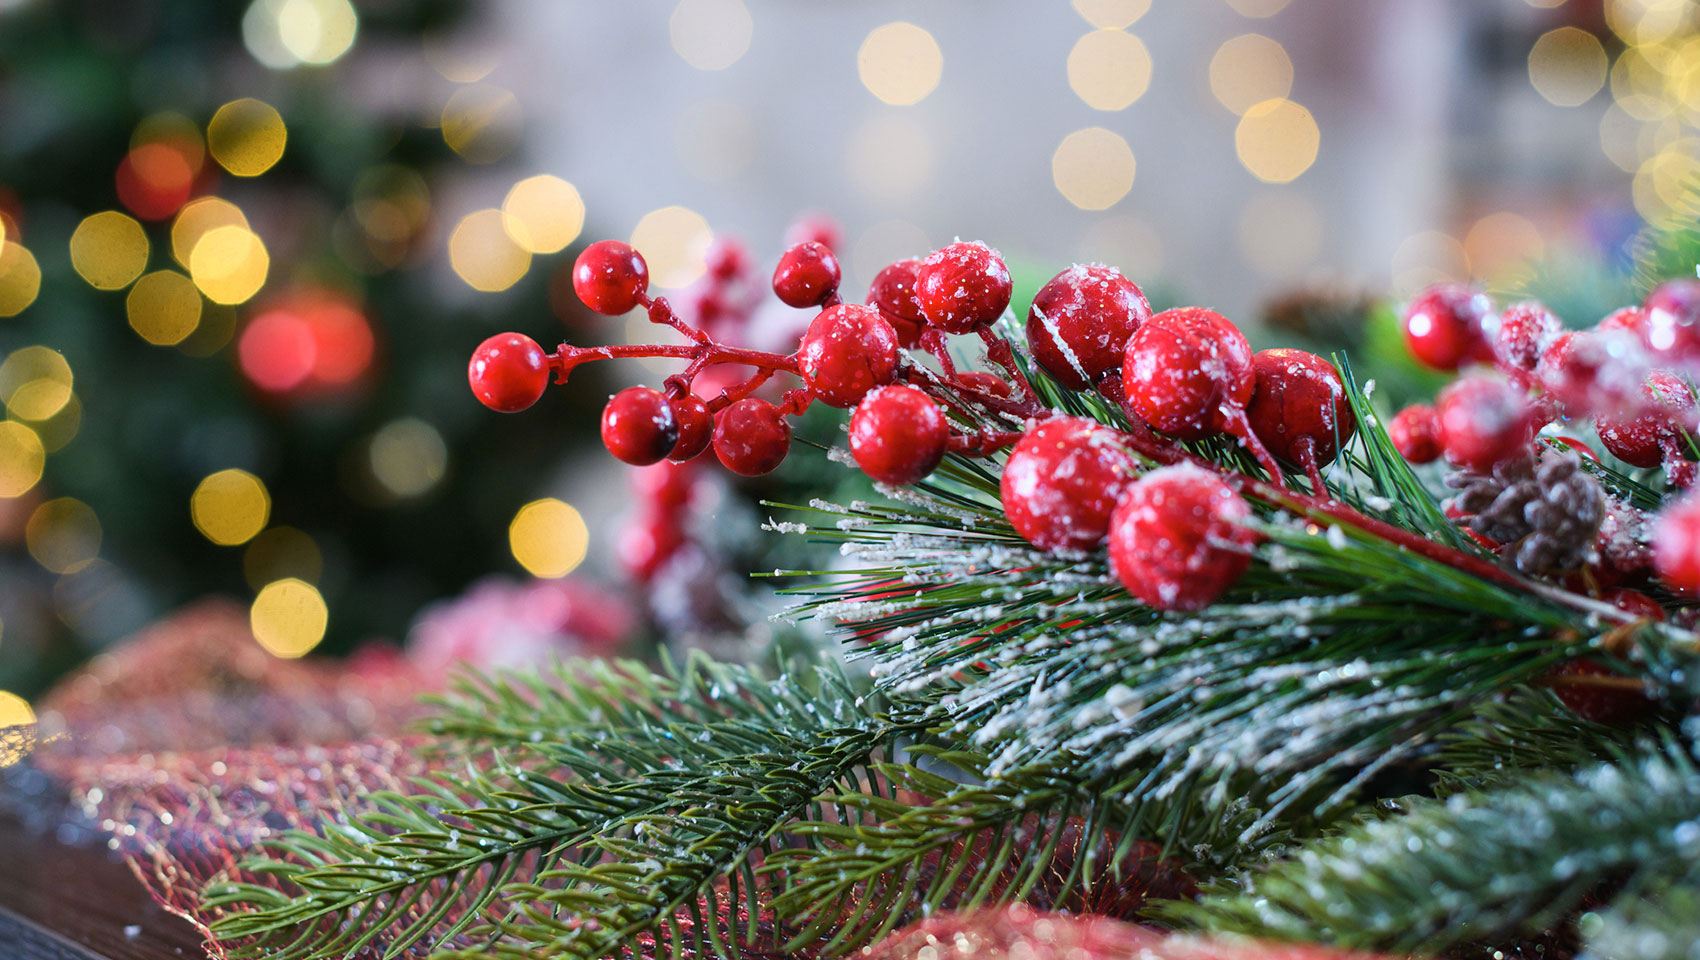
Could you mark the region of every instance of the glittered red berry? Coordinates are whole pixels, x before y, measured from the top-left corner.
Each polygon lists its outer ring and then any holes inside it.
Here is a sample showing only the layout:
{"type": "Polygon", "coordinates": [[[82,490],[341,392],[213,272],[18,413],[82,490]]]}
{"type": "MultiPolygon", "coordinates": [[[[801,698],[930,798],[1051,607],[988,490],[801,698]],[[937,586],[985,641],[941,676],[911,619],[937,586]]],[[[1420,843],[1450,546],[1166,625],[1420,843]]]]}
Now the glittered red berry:
{"type": "Polygon", "coordinates": [[[1665,281],[1650,291],[1642,305],[1645,315],[1641,332],[1646,346],[1657,353],[1676,359],[1693,360],[1700,354],[1700,279],[1687,277],[1665,281]]]}
{"type": "Polygon", "coordinates": [[[1002,475],[1000,489],[1005,514],[1018,534],[1035,546],[1047,550],[1091,550],[1100,544],[1108,533],[1111,513],[1120,493],[1135,478],[1138,464],[1114,430],[1086,418],[1059,416],[1042,421],[1023,436],[1012,449],[1002,475]]]}
{"type": "Polygon", "coordinates": [[[1496,464],[1526,451],[1533,439],[1533,421],[1531,407],[1520,390],[1503,380],[1486,375],[1470,375],[1458,379],[1441,392],[1435,406],[1442,449],[1449,462],[1486,472],[1496,464]]]}
{"type": "Polygon", "coordinates": [[[1484,295],[1457,284],[1440,284],[1423,291],[1409,304],[1403,318],[1403,328],[1408,349],[1414,358],[1427,366],[1444,371],[1454,371],[1467,361],[1489,362],[1493,355],[1484,332],[1484,321],[1492,312],[1492,302],[1484,295]]]}
{"type": "Polygon", "coordinates": [[[923,259],[917,271],[914,295],[926,324],[947,333],[962,334],[995,322],[1008,306],[1012,293],[1012,282],[1008,269],[997,252],[980,242],[956,242],[933,252],[923,259]]]}
{"type": "Polygon", "coordinates": [[[1187,307],[1163,311],[1143,322],[1127,341],[1122,371],[1123,387],[1128,403],[1142,420],[1156,430],[1183,440],[1199,440],[1221,433],[1250,400],[1256,381],[1249,343],[1237,327],[1221,315],[1203,308],[1187,307]]]}
{"type": "Polygon", "coordinates": [[[1441,455],[1438,418],[1433,408],[1426,405],[1413,405],[1400,410],[1388,424],[1388,435],[1395,448],[1405,460],[1411,463],[1422,464],[1434,461],[1441,455]]]}
{"type": "Polygon", "coordinates": [[[838,304],[823,311],[813,320],[802,338],[797,355],[799,371],[809,389],[829,405],[844,408],[852,407],[873,388],[891,382],[897,372],[899,345],[896,333],[876,308],[858,304],[838,304]]]}
{"type": "Polygon", "coordinates": [[[468,377],[471,388],[478,400],[490,409],[507,413],[519,412],[531,406],[541,397],[547,386],[550,374],[547,357],[539,345],[529,337],[518,333],[502,333],[488,338],[475,349],[468,366],[468,377]]]}
{"type": "Polygon", "coordinates": [[[1634,466],[1646,468],[1661,465],[1668,452],[1680,456],[1683,435],[1694,430],[1696,423],[1696,405],[1688,385],[1675,375],[1665,371],[1654,371],[1644,378],[1639,403],[1632,410],[1598,414],[1595,423],[1601,442],[1611,454],[1634,466]]]}
{"type": "Polygon", "coordinates": [[[1321,357],[1298,349],[1280,348],[1257,352],[1252,359],[1257,383],[1246,413],[1254,433],[1275,456],[1308,468],[1312,465],[1321,466],[1332,462],[1355,433],[1356,420],[1342,382],[1333,365],[1321,357]]]}
{"type": "Polygon", "coordinates": [[[1626,677],[1616,674],[1600,662],[1589,659],[1578,659],[1560,666],[1547,676],[1555,696],[1582,719],[1604,724],[1623,724],[1642,718],[1651,712],[1656,703],[1626,677]]]}
{"type": "Polygon", "coordinates": [[[679,440],[679,425],[672,407],[663,393],[650,387],[634,386],[622,390],[610,399],[604,409],[601,422],[601,438],[609,452],[626,463],[643,466],[656,463],[666,458],[679,440]]]}
{"type": "Polygon", "coordinates": [[[713,443],[716,454],[721,463],[734,473],[745,476],[758,476],[771,472],[781,464],[787,455],[791,440],[791,429],[778,407],[764,400],[752,397],[740,400],[727,407],[717,415],[713,443]]]}
{"type": "Polygon", "coordinates": [[[1612,363],[1608,347],[1611,334],[1602,334],[1592,331],[1567,331],[1558,335],[1544,351],[1535,369],[1535,381],[1548,395],[1556,400],[1568,417],[1589,416],[1600,397],[1600,376],[1612,363]]]}
{"type": "Polygon", "coordinates": [[[1594,327],[1596,332],[1605,333],[1619,331],[1632,334],[1638,338],[1642,337],[1646,322],[1646,311],[1637,305],[1619,308],[1600,320],[1594,327]]]}
{"type": "Polygon", "coordinates": [[[628,244],[612,240],[605,240],[592,244],[579,254],[573,269],[573,287],[579,298],[593,311],[607,315],[621,315],[637,307],[647,291],[649,277],[647,264],[641,254],[628,244]]]}
{"type": "Polygon", "coordinates": [[[1653,521],[1650,540],[1653,554],[1654,568],[1662,582],[1673,591],[1689,597],[1700,596],[1700,498],[1688,496],[1665,508],[1653,521]]]}
{"type": "Polygon", "coordinates": [[[1240,578],[1249,564],[1256,533],[1242,525],[1252,514],[1245,500],[1217,475],[1196,466],[1182,465],[1156,469],[1127,487],[1115,509],[1109,533],[1110,569],[1129,592],[1153,608],[1172,611],[1194,611],[1209,606],[1240,578]]]}
{"type": "Polygon", "coordinates": [[[1602,592],[1599,599],[1631,614],[1638,618],[1658,622],[1665,622],[1667,618],[1666,610],[1655,600],[1643,592],[1627,588],[1616,588],[1602,592]]]}
{"type": "Polygon", "coordinates": [[[1034,359],[1053,379],[1073,390],[1086,390],[1108,373],[1119,372],[1128,338],[1153,313],[1140,288],[1113,267],[1077,264],[1060,272],[1041,288],[1031,304],[1025,330],[1034,359]]]}
{"type": "Polygon", "coordinates": [[[1511,305],[1502,312],[1492,345],[1496,364],[1503,371],[1509,374],[1530,373],[1534,371],[1542,355],[1562,330],[1562,324],[1556,316],[1541,303],[1534,301],[1524,301],[1511,305]]]}
{"type": "Polygon", "coordinates": [[[678,438],[666,459],[676,462],[690,461],[703,452],[711,442],[714,428],[713,419],[702,399],[692,393],[669,400],[679,429],[678,438]]]}
{"type": "Polygon", "coordinates": [[[841,280],[841,268],[834,254],[821,242],[807,241],[790,247],[782,256],[772,277],[772,288],[780,300],[792,307],[804,308],[821,305],[836,292],[841,280]]]}
{"type": "Polygon", "coordinates": [[[877,274],[869,287],[867,303],[876,307],[897,332],[901,343],[905,348],[917,345],[924,320],[914,294],[916,272],[922,262],[918,259],[904,259],[888,265],[877,274]]]}
{"type": "Polygon", "coordinates": [[[951,427],[942,407],[921,390],[905,385],[890,385],[877,388],[865,396],[851,416],[849,430],[851,452],[859,467],[870,477],[878,482],[901,486],[915,483],[931,473],[942,460],[948,448],[951,427]]]}

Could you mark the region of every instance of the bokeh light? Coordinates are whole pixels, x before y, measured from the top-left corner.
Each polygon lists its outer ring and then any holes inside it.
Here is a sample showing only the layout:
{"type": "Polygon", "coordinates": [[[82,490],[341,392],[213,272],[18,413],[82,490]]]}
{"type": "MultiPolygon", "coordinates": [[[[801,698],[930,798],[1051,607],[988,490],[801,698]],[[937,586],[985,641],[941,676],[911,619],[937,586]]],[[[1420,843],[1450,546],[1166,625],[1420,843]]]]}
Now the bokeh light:
{"type": "Polygon", "coordinates": [[[1236,129],[1236,152],[1243,166],[1260,180],[1272,183],[1287,183],[1299,177],[1314,163],[1319,149],[1320,135],[1315,120],[1307,109],[1291,100],[1273,99],[1255,105],[1246,111],[1236,129]]]}
{"type": "Polygon", "coordinates": [[[1067,60],[1067,75],[1071,89],[1089,106],[1099,110],[1112,111],[1124,109],[1140,98],[1148,89],[1152,68],[1151,58],[1143,42],[1136,36],[1120,30],[1100,29],[1084,35],[1072,48],[1067,60]]]}
{"type": "Polygon", "coordinates": [[[1217,100],[1237,115],[1242,115],[1254,105],[1270,100],[1285,98],[1290,94],[1294,76],[1293,64],[1285,48],[1277,41],[1259,34],[1245,34],[1224,42],[1211,59],[1209,67],[1210,88],[1217,100]]]}
{"type": "Polygon", "coordinates": [[[869,33],[858,50],[857,61],[858,74],[864,86],[880,100],[891,105],[911,105],[923,99],[935,89],[942,75],[943,62],[942,51],[929,31],[912,23],[899,21],[880,26],[869,33]]]}
{"type": "Polygon", "coordinates": [[[1136,175],[1136,161],[1131,148],[1120,135],[1101,127],[1090,127],[1066,135],[1052,156],[1052,175],[1055,186],[1070,203],[1084,210],[1104,210],[1119,202],[1131,189],[1136,175]]]}
{"type": "Polygon", "coordinates": [[[33,254],[27,249],[15,242],[9,240],[0,245],[0,317],[16,316],[33,303],[39,292],[41,280],[40,268],[33,254]]]}
{"type": "Polygon", "coordinates": [[[753,31],[753,22],[749,11],[742,0],[680,0],[669,19],[669,34],[672,48],[686,63],[700,70],[710,71],[724,69],[735,63],[748,51],[753,31]]]}
{"type": "MultiPolygon", "coordinates": [[[[10,691],[0,690],[0,729],[34,725],[37,721],[35,713],[26,700],[10,691]]],[[[33,746],[34,736],[26,734],[22,737],[0,738],[0,769],[16,764],[24,758],[33,746]]]]}
{"type": "Polygon", "coordinates": [[[1094,27],[1110,30],[1119,30],[1131,25],[1148,12],[1151,5],[1151,0],[1072,0],[1072,5],[1078,14],[1094,27]]]}
{"type": "Polygon", "coordinates": [[[373,435],[368,446],[369,465],[373,476],[389,495],[399,498],[416,497],[430,490],[444,477],[448,460],[448,449],[439,431],[429,423],[414,417],[404,417],[388,423],[373,435]]]}
{"type": "Polygon", "coordinates": [[[47,420],[63,408],[72,396],[74,382],[72,370],[62,354],[44,346],[35,345],[17,349],[0,364],[0,400],[16,418],[31,421],[47,420]]]}
{"type": "Polygon", "coordinates": [[[468,162],[476,164],[494,163],[506,157],[517,144],[523,124],[523,117],[517,98],[510,90],[490,84],[482,83],[460,88],[447,101],[441,116],[441,131],[447,145],[468,162]]]}
{"type": "Polygon", "coordinates": [[[304,385],[311,376],[318,358],[318,345],[311,326],[299,312],[284,308],[263,311],[252,318],[245,326],[237,346],[238,362],[245,376],[258,388],[273,393],[286,393],[304,385]]]}
{"type": "Polygon", "coordinates": [[[287,129],[281,116],[275,108],[257,99],[243,98],[225,104],[217,110],[208,125],[207,136],[208,148],[217,162],[229,172],[240,177],[252,177],[262,175],[280,160],[287,144],[287,129]]]}
{"type": "Polygon", "coordinates": [[[503,212],[496,209],[484,209],[469,214],[456,225],[448,241],[450,264],[457,275],[473,289],[485,292],[498,292],[507,289],[523,278],[530,266],[532,255],[509,234],[503,212]]]}
{"type": "Polygon", "coordinates": [[[1577,106],[1591,99],[1604,85],[1607,78],[1608,59],[1602,44],[1593,34],[1575,27],[1564,26],[1549,31],[1537,39],[1530,52],[1528,62],[1530,81],[1540,95],[1556,106],[1577,106]]]}
{"type": "Polygon", "coordinates": [[[139,122],[132,133],[130,144],[132,149],[149,144],[162,144],[175,151],[184,160],[193,176],[199,176],[204,168],[206,157],[206,146],[199,126],[182,113],[171,111],[164,111],[149,115],[139,122]]]}
{"type": "Polygon", "coordinates": [[[25,529],[26,544],[30,554],[43,568],[58,574],[72,573],[96,559],[102,539],[102,529],[96,514],[87,504],[70,497],[62,497],[42,502],[31,514],[25,529]]]}
{"type": "Polygon", "coordinates": [[[550,254],[562,250],[578,237],[583,227],[585,208],[579,192],[573,184],[553,175],[538,175],[521,180],[510,189],[501,206],[504,227],[509,235],[519,246],[533,254],[550,254]]]}
{"type": "Polygon", "coordinates": [[[34,431],[45,453],[50,455],[63,448],[75,438],[81,425],[82,415],[82,404],[76,393],[70,393],[63,405],[46,418],[37,420],[27,420],[19,415],[16,410],[8,411],[8,419],[24,424],[34,431]]]}
{"type": "Polygon", "coordinates": [[[173,221],[170,232],[172,255],[177,262],[187,268],[196,245],[208,232],[219,227],[234,226],[249,229],[249,223],[244,213],[234,204],[222,198],[209,196],[194,199],[181,208],[173,221]]]}
{"type": "Polygon", "coordinates": [[[1479,278],[1493,280],[1505,278],[1510,271],[1545,253],[1544,239],[1536,224],[1508,210],[1488,214],[1476,220],[1464,237],[1463,246],[1472,274],[1479,278]]]}
{"type": "Polygon", "coordinates": [[[14,421],[0,421],[0,498],[17,498],[30,491],[40,479],[44,468],[46,452],[36,432],[24,424],[14,421]]]}
{"type": "Polygon", "coordinates": [[[1246,204],[1239,217],[1238,230],[1241,251],[1247,262],[1262,275],[1275,279],[1286,280],[1300,276],[1319,254],[1324,238],[1324,225],[1317,207],[1305,196],[1289,189],[1258,194],[1246,204]]]}
{"type": "Polygon", "coordinates": [[[322,576],[323,566],[322,552],[313,537],[301,530],[288,526],[277,526],[264,531],[250,541],[244,551],[243,560],[244,576],[250,587],[258,591],[270,582],[292,578],[316,585],[322,576]]]}
{"type": "Polygon", "coordinates": [[[84,280],[97,289],[108,290],[121,289],[137,279],[146,267],[149,251],[149,241],[140,223],[125,214],[115,211],[106,211],[89,216],[81,221],[71,236],[69,247],[72,266],[84,280]]]}
{"type": "Polygon", "coordinates": [[[510,549],[515,559],[527,572],[536,577],[553,579],[563,577],[580,565],[588,550],[588,530],[580,513],[572,506],[558,499],[546,498],[527,503],[516,514],[509,528],[510,549]]]}
{"type": "Polygon", "coordinates": [[[1227,0],[1228,4],[1239,14],[1246,17],[1259,19],[1271,17],[1285,8],[1292,0],[1227,0]]]}
{"type": "Polygon", "coordinates": [[[698,213],[682,206],[668,206],[647,213],[638,221],[629,238],[630,244],[642,252],[649,266],[652,281],[657,287],[674,288],[686,286],[700,277],[706,270],[705,258],[712,239],[712,233],[706,220],[698,213]]]}
{"type": "Polygon", "coordinates": [[[195,172],[189,160],[181,150],[169,143],[153,142],[134,147],[120,163],[115,176],[116,191],[122,204],[138,217],[149,221],[166,219],[178,210],[189,198],[193,189],[195,172]]]}
{"type": "Polygon", "coordinates": [[[252,56],[262,64],[273,69],[287,69],[302,65],[323,65],[336,61],[352,47],[358,30],[358,15],[348,0],[253,0],[242,20],[243,41],[252,56]]]}
{"type": "Polygon", "coordinates": [[[252,298],[263,287],[269,272],[270,258],[263,242],[252,230],[240,225],[216,226],[205,232],[196,243],[190,254],[188,265],[190,275],[195,284],[208,299],[216,303],[231,305],[243,303],[252,298]]]}
{"type": "Polygon", "coordinates": [[[129,325],[138,335],[151,344],[163,346],[176,345],[192,334],[200,323],[203,307],[203,297],[189,277],[172,270],[160,270],[142,277],[126,296],[126,313],[129,325]]]}
{"type": "Polygon", "coordinates": [[[282,658],[298,658],[309,652],[323,640],[328,623],[328,608],[317,588],[301,579],[291,577],[269,583],[258,592],[250,611],[250,627],[256,641],[272,655],[282,658]]]}
{"type": "Polygon", "coordinates": [[[246,543],[264,529],[270,517],[271,499],[265,484],[256,476],[242,469],[230,468],[212,473],[201,480],[190,498],[190,515],[195,526],[209,541],[222,546],[232,546],[246,543]]]}

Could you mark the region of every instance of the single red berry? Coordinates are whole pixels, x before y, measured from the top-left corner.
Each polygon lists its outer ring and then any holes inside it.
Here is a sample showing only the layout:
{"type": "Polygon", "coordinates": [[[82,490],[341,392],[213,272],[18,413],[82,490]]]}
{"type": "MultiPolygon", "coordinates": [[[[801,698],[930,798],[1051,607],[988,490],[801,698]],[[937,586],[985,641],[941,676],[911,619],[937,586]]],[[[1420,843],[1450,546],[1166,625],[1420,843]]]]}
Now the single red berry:
{"type": "Polygon", "coordinates": [[[1215,602],[1242,575],[1249,564],[1258,535],[1241,524],[1252,515],[1245,500],[1217,475],[1196,466],[1182,465],[1155,469],[1126,488],[1115,509],[1109,533],[1110,569],[1130,593],[1155,609],[1175,611],[1197,611],[1215,602]]]}
{"type": "Polygon", "coordinates": [[[1492,303],[1487,297],[1458,284],[1440,284],[1428,288],[1410,303],[1403,317],[1403,327],[1409,352],[1421,363],[1439,370],[1454,371],[1467,361],[1490,362],[1493,356],[1484,331],[1484,322],[1492,313],[1492,303]]]}
{"type": "Polygon", "coordinates": [[[1110,516],[1120,492],[1136,477],[1138,464],[1114,430],[1087,418],[1056,416],[1037,424],[1013,446],[1002,475],[1000,487],[1005,514],[1018,534],[1037,547],[1047,550],[1088,550],[1097,547],[1109,532],[1110,516]]]}
{"type": "Polygon", "coordinates": [[[836,292],[841,280],[841,268],[835,256],[823,243],[808,241],[791,246],[782,256],[772,277],[772,287],[779,299],[792,307],[803,308],[821,305],[836,292]]]}
{"type": "Polygon", "coordinates": [[[1112,267],[1076,264],[1060,272],[1039,290],[1030,308],[1025,329],[1034,359],[1052,378],[1072,390],[1087,390],[1107,373],[1118,372],[1128,340],[1140,324],[1152,316],[1151,308],[1139,287],[1112,267]]]}
{"type": "Polygon", "coordinates": [[[930,474],[942,460],[948,448],[951,427],[942,407],[920,389],[897,384],[876,388],[863,398],[852,415],[849,423],[850,449],[859,467],[873,480],[894,485],[910,485],[930,474]]]}
{"type": "Polygon", "coordinates": [[[604,409],[601,422],[601,438],[609,452],[626,463],[642,466],[656,463],[666,458],[676,445],[680,435],[679,423],[665,395],[657,390],[642,385],[623,389],[610,399],[604,409]]]}
{"type": "Polygon", "coordinates": [[[1256,382],[1249,343],[1237,327],[1221,315],[1207,309],[1188,307],[1163,311],[1143,322],[1126,343],[1122,373],[1125,398],[1138,416],[1152,428],[1183,440],[1199,440],[1224,431],[1230,412],[1250,401],[1256,382]]]}
{"type": "Polygon", "coordinates": [[[1531,407],[1521,392],[1505,381],[1485,375],[1469,375],[1456,380],[1441,392],[1435,406],[1442,448],[1448,461],[1484,472],[1494,465],[1527,450],[1534,434],[1531,407]]]}
{"type": "Polygon", "coordinates": [[[1355,433],[1356,419],[1335,366],[1321,357],[1298,349],[1278,348],[1257,352],[1252,359],[1257,383],[1246,411],[1253,431],[1271,453],[1291,463],[1306,464],[1306,449],[1318,467],[1332,462],[1355,433]]]}
{"type": "Polygon", "coordinates": [[[1387,430],[1389,438],[1402,457],[1409,462],[1419,464],[1432,462],[1441,455],[1438,418],[1433,407],[1418,404],[1406,407],[1396,414],[1389,423],[1387,430]]]}
{"type": "Polygon", "coordinates": [[[858,304],[838,304],[823,311],[813,320],[801,341],[797,356],[800,373],[810,390],[826,403],[841,408],[853,407],[871,388],[892,382],[896,374],[899,346],[896,332],[875,308],[858,304]]]}
{"type": "Polygon", "coordinates": [[[689,505],[696,483],[697,467],[669,460],[634,470],[634,487],[640,498],[661,512],[676,512],[689,505]]]}
{"type": "Polygon", "coordinates": [[[617,555],[622,566],[633,579],[647,584],[673,558],[686,543],[678,518],[664,513],[655,513],[626,524],[620,531],[617,542],[617,555]]]}
{"type": "Polygon", "coordinates": [[[1557,401],[1568,417],[1588,416],[1601,400],[1600,376],[1613,362],[1608,349],[1609,333],[1604,335],[1591,331],[1567,331],[1558,335],[1545,350],[1535,369],[1535,380],[1546,393],[1557,401]]]}
{"type": "Polygon", "coordinates": [[[926,323],[946,333],[963,334],[996,321],[1007,307],[1012,296],[1012,281],[1007,267],[997,252],[980,242],[957,242],[930,253],[917,268],[914,295],[926,323]]]}
{"type": "Polygon", "coordinates": [[[1680,359],[1693,359],[1700,350],[1700,279],[1688,277],[1669,280],[1655,287],[1648,295],[1642,305],[1645,315],[1642,333],[1644,344],[1655,352],[1680,359]]]}
{"type": "Polygon", "coordinates": [[[1600,320],[1594,327],[1596,332],[1605,333],[1616,331],[1631,333],[1638,338],[1643,337],[1647,317],[1646,310],[1637,306],[1630,306],[1617,309],[1600,320]]]}
{"type": "Polygon", "coordinates": [[[489,337],[475,349],[468,366],[469,384],[476,397],[486,406],[499,412],[512,413],[527,409],[540,399],[547,386],[550,374],[547,357],[536,341],[522,334],[509,332],[489,337]]]}
{"type": "Polygon", "coordinates": [[[1639,591],[1627,588],[1615,588],[1602,593],[1599,599],[1623,610],[1639,618],[1657,622],[1665,622],[1667,618],[1666,611],[1658,602],[1648,595],[1639,591]]]}
{"type": "Polygon", "coordinates": [[[897,332],[901,343],[905,348],[917,345],[924,322],[919,305],[914,296],[916,273],[921,263],[920,259],[904,259],[888,265],[877,274],[869,288],[867,302],[876,307],[897,332]]]}
{"type": "Polygon", "coordinates": [[[1640,401],[1633,409],[1609,414],[1602,412],[1596,418],[1595,425],[1602,443],[1610,453],[1627,463],[1639,467],[1654,467],[1663,462],[1667,446],[1696,428],[1696,405],[1689,386],[1675,375],[1665,371],[1654,371],[1646,376],[1643,382],[1640,401]]]}
{"type": "Polygon", "coordinates": [[[1599,459],[1598,455],[1587,444],[1576,438],[1562,435],[1549,436],[1552,441],[1562,444],[1586,459],[1597,463],[1599,459]]]}
{"type": "Polygon", "coordinates": [[[646,293],[649,279],[647,263],[639,252],[626,243],[613,240],[605,240],[589,245],[576,259],[573,271],[573,287],[579,298],[593,311],[607,315],[621,315],[637,307],[646,293]]]}
{"type": "Polygon", "coordinates": [[[758,476],[771,472],[781,464],[787,455],[791,440],[791,429],[778,407],[762,399],[747,397],[728,406],[717,416],[713,442],[716,454],[721,463],[733,472],[743,476],[758,476]]]}
{"type": "Polygon", "coordinates": [[[956,379],[965,386],[993,396],[1007,398],[1013,395],[1013,385],[994,374],[983,371],[960,371],[956,379]]]}
{"type": "Polygon", "coordinates": [[[722,281],[726,281],[736,278],[750,268],[750,258],[744,243],[735,237],[717,234],[713,238],[705,255],[705,271],[707,275],[722,281]]]}
{"type": "Polygon", "coordinates": [[[1653,554],[1654,568],[1662,582],[1673,591],[1688,597],[1700,596],[1700,499],[1690,495],[1665,508],[1653,521],[1650,540],[1653,554]]]}
{"type": "Polygon", "coordinates": [[[678,440],[667,456],[668,460],[681,463],[693,459],[704,451],[711,442],[714,428],[713,419],[702,399],[693,394],[686,394],[680,397],[671,399],[670,403],[679,428],[678,440]]]}
{"type": "Polygon", "coordinates": [[[1497,367],[1508,374],[1533,373],[1543,354],[1562,330],[1562,321],[1541,303],[1534,301],[1524,301],[1511,305],[1502,312],[1492,346],[1497,367]]]}
{"type": "Polygon", "coordinates": [[[1645,693],[1632,687],[1622,687],[1588,684],[1590,678],[1606,678],[1619,676],[1603,664],[1592,659],[1577,659],[1555,668],[1549,676],[1554,693],[1562,703],[1583,719],[1602,724],[1620,724],[1634,721],[1647,715],[1656,704],[1645,693]]]}

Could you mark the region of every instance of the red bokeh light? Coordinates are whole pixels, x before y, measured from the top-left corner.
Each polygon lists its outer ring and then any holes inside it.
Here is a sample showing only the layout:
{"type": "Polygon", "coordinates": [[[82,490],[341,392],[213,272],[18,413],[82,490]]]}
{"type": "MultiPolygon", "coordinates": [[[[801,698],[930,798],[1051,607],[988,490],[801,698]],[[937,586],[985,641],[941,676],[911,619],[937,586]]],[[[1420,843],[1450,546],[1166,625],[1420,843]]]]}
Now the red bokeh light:
{"type": "Polygon", "coordinates": [[[166,143],[158,142],[144,144],[132,149],[119,166],[115,177],[118,196],[123,205],[138,217],[145,220],[162,220],[171,216],[189,199],[194,184],[195,174],[188,159],[177,149],[166,143]]]}
{"type": "Polygon", "coordinates": [[[354,302],[339,294],[321,290],[298,290],[277,298],[250,320],[238,340],[237,358],[244,375],[258,388],[269,393],[297,397],[337,393],[358,385],[372,367],[377,347],[373,327],[354,302]]]}

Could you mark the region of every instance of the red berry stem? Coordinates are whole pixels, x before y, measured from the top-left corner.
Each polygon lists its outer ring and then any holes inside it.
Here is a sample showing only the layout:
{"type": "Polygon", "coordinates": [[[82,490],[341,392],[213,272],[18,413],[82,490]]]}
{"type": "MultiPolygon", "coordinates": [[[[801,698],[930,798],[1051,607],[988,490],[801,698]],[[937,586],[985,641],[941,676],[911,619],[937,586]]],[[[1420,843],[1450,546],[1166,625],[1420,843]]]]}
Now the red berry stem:
{"type": "Polygon", "coordinates": [[[1274,484],[1283,488],[1287,486],[1281,471],[1274,457],[1253,430],[1243,406],[1223,404],[1224,424],[1228,433],[1240,441],[1252,454],[1274,484]]]}
{"type": "Polygon", "coordinates": [[[986,429],[967,434],[953,433],[948,442],[948,449],[952,452],[969,456],[988,456],[1000,449],[1013,445],[1025,435],[1022,431],[1001,431],[986,429]]]}
{"type": "Polygon", "coordinates": [[[920,342],[922,347],[930,352],[939,362],[945,377],[951,380],[956,380],[958,373],[953,358],[949,355],[948,344],[943,333],[930,326],[923,329],[920,336],[920,342]]]}
{"type": "Polygon", "coordinates": [[[712,342],[708,334],[687,323],[674,312],[665,297],[651,298],[646,292],[638,294],[637,301],[639,305],[645,307],[649,322],[672,327],[701,345],[712,342]]]}
{"type": "Polygon", "coordinates": [[[755,392],[773,376],[774,370],[764,368],[745,380],[723,390],[720,394],[705,403],[710,413],[715,413],[755,392]]]}
{"type": "Polygon", "coordinates": [[[771,352],[732,347],[708,339],[693,345],[668,345],[656,344],[634,345],[621,344],[592,347],[578,347],[562,342],[556,353],[548,356],[549,363],[557,372],[557,382],[564,382],[571,371],[581,364],[598,360],[629,358],[664,358],[688,360],[706,365],[728,363],[795,374],[799,372],[795,356],[784,356],[771,352]]]}
{"type": "Polygon", "coordinates": [[[982,326],[975,328],[977,333],[987,348],[987,358],[1002,368],[1021,391],[1024,397],[1031,402],[1039,403],[1040,399],[1029,381],[1016,362],[1013,349],[1008,340],[993,333],[989,326],[982,326]]]}
{"type": "Polygon", "coordinates": [[[806,388],[799,387],[785,392],[779,405],[781,412],[789,416],[799,415],[806,411],[811,404],[817,397],[813,392],[806,388]]]}

